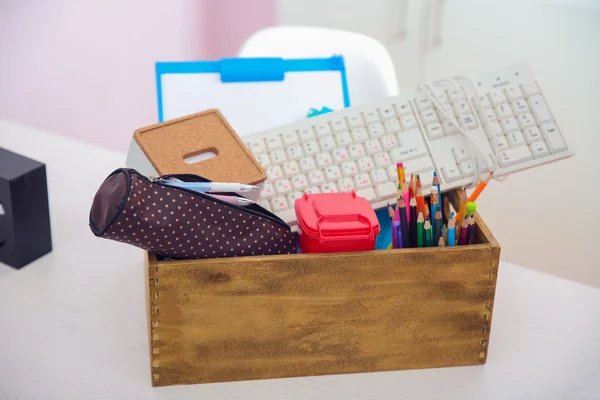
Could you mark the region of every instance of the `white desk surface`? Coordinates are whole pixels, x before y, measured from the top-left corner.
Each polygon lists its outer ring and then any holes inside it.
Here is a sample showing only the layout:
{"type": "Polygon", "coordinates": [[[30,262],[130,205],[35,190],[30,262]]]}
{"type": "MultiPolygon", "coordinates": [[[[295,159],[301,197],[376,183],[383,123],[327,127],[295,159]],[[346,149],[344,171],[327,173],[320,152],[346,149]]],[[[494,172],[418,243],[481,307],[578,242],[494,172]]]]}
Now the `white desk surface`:
{"type": "Polygon", "coordinates": [[[289,398],[332,399],[599,399],[600,390],[600,290],[504,262],[500,266],[488,361],[485,366],[269,380],[156,388],[151,387],[146,325],[143,254],[139,249],[94,237],[87,226],[89,207],[99,185],[110,172],[124,164],[124,155],[0,120],[0,146],[47,163],[54,246],[53,252],[21,270],[0,265],[0,400],[185,399],[285,399],[289,398]]]}

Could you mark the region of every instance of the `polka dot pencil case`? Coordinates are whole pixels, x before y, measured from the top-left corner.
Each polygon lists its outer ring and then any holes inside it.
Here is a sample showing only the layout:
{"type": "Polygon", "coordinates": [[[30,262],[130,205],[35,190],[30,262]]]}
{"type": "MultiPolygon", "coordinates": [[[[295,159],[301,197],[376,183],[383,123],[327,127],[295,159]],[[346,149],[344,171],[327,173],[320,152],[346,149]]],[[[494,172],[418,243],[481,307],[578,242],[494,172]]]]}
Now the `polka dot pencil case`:
{"type": "MultiPolygon", "coordinates": [[[[89,223],[91,230],[96,236],[133,245],[163,257],[189,259],[296,253],[296,242],[289,226],[278,217],[255,203],[244,206],[232,204],[206,194],[166,185],[158,181],[152,181],[134,170],[122,168],[115,171],[107,177],[96,193],[90,212],[89,223]]],[[[185,182],[211,182],[199,176],[182,174],[162,177],[167,178],[173,177],[185,182]]],[[[234,193],[217,193],[221,195],[241,196],[234,193]]]]}

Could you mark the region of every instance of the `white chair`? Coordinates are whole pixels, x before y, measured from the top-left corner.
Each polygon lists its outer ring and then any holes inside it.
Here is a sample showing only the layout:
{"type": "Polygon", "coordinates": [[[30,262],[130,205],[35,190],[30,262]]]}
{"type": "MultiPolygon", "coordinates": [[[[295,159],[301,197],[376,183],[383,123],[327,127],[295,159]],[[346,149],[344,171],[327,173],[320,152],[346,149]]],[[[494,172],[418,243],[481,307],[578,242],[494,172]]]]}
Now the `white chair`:
{"type": "Polygon", "coordinates": [[[325,28],[281,26],[262,29],[252,34],[245,42],[238,53],[238,57],[271,57],[294,58],[329,57],[335,54],[340,54],[344,57],[351,105],[358,105],[372,102],[398,94],[397,80],[393,63],[389,53],[380,42],[370,37],[356,33],[325,28]]]}

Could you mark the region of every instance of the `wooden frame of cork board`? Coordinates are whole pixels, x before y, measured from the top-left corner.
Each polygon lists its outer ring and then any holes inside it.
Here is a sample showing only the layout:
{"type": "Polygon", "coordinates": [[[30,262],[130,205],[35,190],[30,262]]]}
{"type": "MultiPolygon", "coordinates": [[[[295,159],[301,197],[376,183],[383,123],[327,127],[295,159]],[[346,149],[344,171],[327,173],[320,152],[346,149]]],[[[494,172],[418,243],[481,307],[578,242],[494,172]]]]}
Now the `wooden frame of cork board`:
{"type": "MultiPolygon", "coordinates": [[[[343,253],[306,254],[191,260],[162,261],[148,253],[146,272],[147,305],[152,386],[158,386],[317,375],[474,365],[485,364],[487,357],[500,253],[500,246],[477,213],[473,245],[437,248],[422,248],[343,253]]],[[[455,205],[459,199],[454,192],[450,197],[455,205]]]]}
{"type": "Polygon", "coordinates": [[[266,179],[266,173],[262,167],[223,116],[219,110],[212,109],[139,129],[134,132],[134,139],[159,175],[172,174],[193,174],[202,176],[213,181],[228,182],[236,182],[248,184],[258,184],[266,179]],[[184,159],[206,152],[213,152],[217,156],[192,164],[185,164],[184,159]]]}

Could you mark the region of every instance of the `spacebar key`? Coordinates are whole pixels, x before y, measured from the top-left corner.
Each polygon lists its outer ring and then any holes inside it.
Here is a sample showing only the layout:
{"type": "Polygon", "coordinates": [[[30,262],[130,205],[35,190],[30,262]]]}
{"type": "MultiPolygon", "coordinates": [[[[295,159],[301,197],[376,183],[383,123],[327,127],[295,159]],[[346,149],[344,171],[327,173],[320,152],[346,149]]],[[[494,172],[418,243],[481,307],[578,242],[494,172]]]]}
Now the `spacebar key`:
{"type": "Polygon", "coordinates": [[[499,162],[501,166],[505,167],[521,163],[532,159],[533,156],[527,145],[503,151],[500,153],[499,162]]]}

